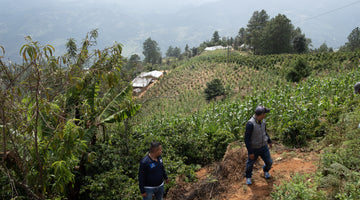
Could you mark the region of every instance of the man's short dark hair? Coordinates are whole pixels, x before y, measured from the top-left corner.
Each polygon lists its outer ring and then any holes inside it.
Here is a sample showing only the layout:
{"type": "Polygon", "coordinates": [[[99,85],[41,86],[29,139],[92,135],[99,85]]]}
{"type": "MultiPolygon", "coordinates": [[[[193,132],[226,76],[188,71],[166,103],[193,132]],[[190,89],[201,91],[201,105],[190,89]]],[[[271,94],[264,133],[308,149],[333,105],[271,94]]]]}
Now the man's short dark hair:
{"type": "Polygon", "coordinates": [[[152,141],[154,142],[151,142],[149,150],[150,152],[154,152],[157,148],[159,148],[160,145],[161,147],[161,143],[156,141],[152,141]]]}
{"type": "Polygon", "coordinates": [[[255,115],[259,116],[260,115],[264,113],[266,113],[270,112],[270,109],[266,108],[263,106],[260,105],[256,107],[255,111],[255,115]]]}

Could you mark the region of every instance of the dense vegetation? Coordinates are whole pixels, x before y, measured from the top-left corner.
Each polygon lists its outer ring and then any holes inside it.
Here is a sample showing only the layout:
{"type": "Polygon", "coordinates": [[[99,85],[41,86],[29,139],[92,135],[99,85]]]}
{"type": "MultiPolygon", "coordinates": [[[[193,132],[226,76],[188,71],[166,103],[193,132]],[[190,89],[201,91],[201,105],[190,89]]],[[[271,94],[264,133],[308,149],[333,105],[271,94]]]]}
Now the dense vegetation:
{"type": "MultiPolygon", "coordinates": [[[[165,75],[139,99],[133,100],[130,82],[139,67],[140,56],[134,55],[127,61],[121,56],[122,46],[116,43],[105,50],[91,49],[96,45],[97,31],[90,31],[78,48],[74,39],[68,39],[66,55],[53,57],[54,48],[50,45],[42,45],[27,36],[27,43],[19,50],[24,61],[22,65],[4,62],[0,56],[0,102],[1,136],[0,195],[2,199],[141,199],[137,183],[138,163],[147,152],[150,141],[157,140],[162,143],[164,150],[163,158],[171,181],[167,188],[174,187],[176,176],[188,181],[195,181],[195,171],[200,167],[221,159],[229,143],[236,141],[243,142],[244,124],[252,116],[255,107],[260,104],[272,109],[268,117],[268,131],[272,139],[293,148],[302,147],[323,151],[319,173],[315,175],[296,175],[293,181],[276,187],[272,195],[274,199],[285,199],[291,197],[295,199],[359,199],[360,160],[357,156],[360,114],[360,97],[353,95],[353,85],[360,80],[359,61],[360,53],[357,49],[358,27],[349,35],[347,49],[353,51],[306,53],[308,41],[299,29],[295,29],[283,14],[269,20],[265,11],[255,12],[246,29],[241,29],[237,40],[246,43],[251,43],[250,52],[223,50],[212,52],[204,52],[193,58],[164,64],[157,43],[149,38],[144,43],[144,62],[148,71],[161,65],[167,70],[165,75]],[[268,42],[282,34],[287,44],[280,47],[268,42]],[[278,24],[283,24],[286,29],[275,34],[278,24]],[[261,21],[261,31],[254,26],[261,21]],[[224,95],[221,100],[212,100],[219,95],[224,95]],[[279,54],[295,52],[304,54],[279,54]],[[308,176],[316,177],[308,182],[308,176]],[[273,33],[264,38],[264,33],[273,33]],[[272,54],[261,56],[252,54],[272,54]]],[[[187,46],[184,59],[200,53],[197,48],[190,50],[187,46]]],[[[179,48],[169,48],[169,55],[180,59],[179,48]]],[[[220,39],[219,33],[215,32],[211,41],[215,44],[227,41],[220,39]]],[[[0,45],[3,55],[6,50],[0,45]]]]}

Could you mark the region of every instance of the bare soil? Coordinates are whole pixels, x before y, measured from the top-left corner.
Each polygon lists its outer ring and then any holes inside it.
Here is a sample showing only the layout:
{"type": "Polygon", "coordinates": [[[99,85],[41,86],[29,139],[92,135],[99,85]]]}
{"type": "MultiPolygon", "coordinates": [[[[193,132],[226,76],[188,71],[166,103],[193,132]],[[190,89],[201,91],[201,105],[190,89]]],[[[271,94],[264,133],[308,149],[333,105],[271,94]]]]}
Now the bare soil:
{"type": "Polygon", "coordinates": [[[319,159],[319,154],[315,152],[305,152],[299,149],[288,149],[281,145],[275,145],[271,150],[271,155],[274,162],[270,172],[271,178],[265,180],[262,169],[263,162],[260,157],[254,167],[252,182],[251,186],[246,185],[244,176],[245,170],[245,165],[247,157],[247,151],[245,147],[239,147],[238,142],[230,144],[226,152],[222,161],[205,167],[201,169],[197,172],[198,181],[194,183],[185,183],[179,176],[176,186],[170,189],[165,200],[207,200],[211,199],[222,200],[258,200],[271,199],[271,193],[274,189],[276,185],[280,185],[283,181],[287,181],[291,180],[292,176],[297,173],[301,173],[312,174],[316,172],[319,159]]]}

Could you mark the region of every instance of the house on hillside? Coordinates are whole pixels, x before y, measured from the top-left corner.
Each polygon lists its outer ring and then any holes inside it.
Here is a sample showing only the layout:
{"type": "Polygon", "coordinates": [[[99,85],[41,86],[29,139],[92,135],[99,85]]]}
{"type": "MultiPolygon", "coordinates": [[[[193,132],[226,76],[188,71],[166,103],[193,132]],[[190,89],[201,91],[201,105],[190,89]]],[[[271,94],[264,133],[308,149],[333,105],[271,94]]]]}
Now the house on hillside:
{"type": "Polygon", "coordinates": [[[163,72],[158,71],[154,70],[156,71],[147,72],[143,72],[132,81],[133,91],[134,96],[135,96],[141,93],[148,88],[149,85],[160,78],[163,74],[163,72]]]}
{"type": "Polygon", "coordinates": [[[220,46],[213,46],[211,47],[207,47],[203,50],[208,51],[212,51],[220,49],[226,49],[226,47],[220,46]]]}
{"type": "Polygon", "coordinates": [[[221,50],[226,49],[232,49],[232,46],[226,46],[228,47],[220,46],[214,46],[210,47],[207,47],[203,50],[208,51],[220,50],[219,49],[221,50]]]}

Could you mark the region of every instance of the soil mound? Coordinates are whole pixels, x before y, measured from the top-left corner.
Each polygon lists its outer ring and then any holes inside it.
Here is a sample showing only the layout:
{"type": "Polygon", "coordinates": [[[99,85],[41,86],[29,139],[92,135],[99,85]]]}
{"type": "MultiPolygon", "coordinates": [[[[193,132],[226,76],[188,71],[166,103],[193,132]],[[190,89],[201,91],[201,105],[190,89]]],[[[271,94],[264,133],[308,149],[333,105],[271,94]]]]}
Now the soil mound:
{"type": "Polygon", "coordinates": [[[245,147],[240,147],[238,142],[234,142],[229,145],[225,154],[222,161],[211,165],[207,167],[202,170],[206,172],[206,177],[200,176],[198,182],[192,184],[188,184],[179,182],[176,187],[172,188],[168,193],[166,199],[177,200],[206,200],[215,198],[216,199],[223,193],[226,191],[226,187],[229,183],[239,181],[243,179],[245,170],[247,155],[247,151],[245,147]]]}
{"type": "Polygon", "coordinates": [[[315,173],[317,169],[316,165],[319,161],[319,152],[305,152],[300,149],[288,149],[279,144],[275,144],[271,151],[271,155],[274,162],[270,173],[272,177],[265,180],[262,169],[263,161],[259,158],[255,164],[252,177],[253,185],[246,185],[244,176],[247,157],[247,148],[239,145],[239,142],[234,142],[229,145],[222,161],[213,164],[200,169],[197,173],[198,181],[194,183],[186,183],[181,176],[178,177],[176,186],[172,187],[167,194],[166,200],[207,200],[211,199],[218,200],[248,200],[246,199],[258,200],[271,199],[271,191],[272,193],[275,185],[279,185],[284,181],[289,181],[294,173],[306,173],[308,174],[315,173]]]}

